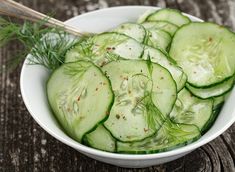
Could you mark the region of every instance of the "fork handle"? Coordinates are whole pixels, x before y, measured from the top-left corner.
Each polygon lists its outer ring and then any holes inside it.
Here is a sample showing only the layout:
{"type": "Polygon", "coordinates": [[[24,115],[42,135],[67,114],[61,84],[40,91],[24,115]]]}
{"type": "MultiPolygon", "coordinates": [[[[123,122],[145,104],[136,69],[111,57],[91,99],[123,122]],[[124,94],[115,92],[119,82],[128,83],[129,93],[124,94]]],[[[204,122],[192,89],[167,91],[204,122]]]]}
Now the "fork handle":
{"type": "Polygon", "coordinates": [[[61,21],[58,20],[47,16],[47,15],[41,13],[25,6],[12,0],[0,0],[0,14],[14,17],[35,22],[41,21],[47,19],[47,22],[44,24],[50,27],[55,27],[55,26],[63,28],[65,31],[74,35],[80,36],[84,36],[85,34],[78,31],[77,28],[67,25],[61,21]]]}

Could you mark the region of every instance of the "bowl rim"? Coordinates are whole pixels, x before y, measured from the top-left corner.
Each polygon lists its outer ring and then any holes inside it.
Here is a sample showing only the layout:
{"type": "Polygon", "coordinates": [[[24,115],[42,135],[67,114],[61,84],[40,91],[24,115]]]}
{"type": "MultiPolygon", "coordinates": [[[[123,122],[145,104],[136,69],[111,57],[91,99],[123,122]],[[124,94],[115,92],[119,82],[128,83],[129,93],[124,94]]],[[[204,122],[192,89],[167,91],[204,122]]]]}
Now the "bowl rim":
{"type": "MultiPolygon", "coordinates": [[[[220,135],[226,130],[234,123],[235,119],[235,112],[233,112],[234,116],[227,124],[222,127],[212,135],[209,136],[201,140],[201,138],[196,141],[192,143],[179,148],[174,149],[169,151],[157,153],[147,154],[123,154],[107,152],[86,146],[72,139],[74,141],[67,140],[67,138],[65,138],[57,134],[46,126],[46,124],[42,123],[38,117],[34,114],[31,108],[27,102],[28,102],[23,87],[24,83],[23,82],[23,77],[25,72],[25,68],[27,64],[27,59],[29,55],[27,55],[22,67],[20,77],[20,88],[23,101],[26,107],[30,114],[37,123],[47,132],[52,136],[60,141],[65,144],[81,152],[101,157],[112,158],[112,159],[133,160],[141,160],[152,159],[163,158],[171,156],[174,156],[192,151],[197,148],[211,141],[220,135]]],[[[148,6],[144,6],[134,5],[132,6],[126,6],[110,7],[89,12],[73,17],[65,21],[67,24],[72,21],[76,20],[76,18],[81,16],[86,17],[86,15],[88,15],[99,12],[109,11],[123,9],[131,9],[129,8],[137,9],[135,8],[148,10],[150,9],[157,10],[161,9],[160,7],[148,6]]],[[[192,19],[199,21],[204,21],[190,14],[182,13],[192,19]]]]}

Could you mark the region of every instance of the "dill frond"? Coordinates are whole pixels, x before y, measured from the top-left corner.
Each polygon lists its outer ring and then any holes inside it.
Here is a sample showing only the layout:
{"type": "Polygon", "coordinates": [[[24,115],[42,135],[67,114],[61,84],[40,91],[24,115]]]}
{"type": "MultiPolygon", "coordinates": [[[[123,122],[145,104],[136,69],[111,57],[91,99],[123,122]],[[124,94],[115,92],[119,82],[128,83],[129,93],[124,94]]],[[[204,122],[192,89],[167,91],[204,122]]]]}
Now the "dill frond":
{"type": "Polygon", "coordinates": [[[25,22],[21,25],[19,24],[13,23],[0,17],[0,47],[4,46],[14,40],[19,42],[25,47],[21,52],[16,54],[13,58],[8,61],[6,65],[6,69],[13,69],[24,60],[28,53],[32,55],[28,59],[28,64],[32,64],[41,65],[51,70],[54,70],[64,63],[66,51],[73,46],[78,42],[79,38],[70,35],[63,30],[63,28],[56,28],[44,27],[45,23],[47,19],[41,21],[37,23],[25,22]]]}

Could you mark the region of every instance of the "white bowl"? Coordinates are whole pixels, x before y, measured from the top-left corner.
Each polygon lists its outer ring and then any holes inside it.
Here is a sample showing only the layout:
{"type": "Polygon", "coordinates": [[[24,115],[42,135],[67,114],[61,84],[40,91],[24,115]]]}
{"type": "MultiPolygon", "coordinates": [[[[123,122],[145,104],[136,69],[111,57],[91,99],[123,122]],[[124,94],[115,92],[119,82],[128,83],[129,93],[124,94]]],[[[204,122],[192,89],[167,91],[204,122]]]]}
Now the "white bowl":
{"type": "MultiPolygon", "coordinates": [[[[94,149],[78,143],[63,132],[50,110],[47,100],[46,91],[46,83],[49,76],[49,71],[44,68],[45,67],[34,65],[26,65],[27,58],[22,68],[20,84],[22,96],[26,106],[32,116],[42,128],[54,137],[64,143],[72,147],[82,153],[97,160],[122,167],[137,168],[146,167],[168,162],[179,158],[214,139],[224,132],[227,128],[231,126],[235,120],[235,107],[233,102],[235,102],[235,91],[233,88],[231,95],[226,102],[222,110],[214,124],[208,132],[195,142],[180,148],[166,152],[152,154],[140,155],[124,154],[110,153],[94,149]]],[[[127,6],[123,7],[117,7],[104,9],[77,16],[65,22],[78,28],[82,31],[93,32],[102,32],[114,27],[121,23],[129,21],[135,21],[141,14],[150,9],[160,9],[155,7],[137,6],[127,6]]],[[[195,21],[201,21],[200,19],[186,14],[190,18],[195,21]]]]}

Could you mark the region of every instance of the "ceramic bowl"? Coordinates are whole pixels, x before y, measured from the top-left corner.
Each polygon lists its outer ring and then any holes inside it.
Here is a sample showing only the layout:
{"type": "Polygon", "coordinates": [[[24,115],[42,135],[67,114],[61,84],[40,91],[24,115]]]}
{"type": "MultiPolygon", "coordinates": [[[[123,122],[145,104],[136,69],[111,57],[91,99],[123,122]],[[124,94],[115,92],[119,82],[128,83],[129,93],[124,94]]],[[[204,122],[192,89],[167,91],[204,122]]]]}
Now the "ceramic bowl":
{"type": "MultiPolygon", "coordinates": [[[[122,167],[137,168],[146,167],[168,162],[174,160],[183,156],[214,139],[224,132],[227,128],[231,126],[235,120],[235,108],[234,104],[235,100],[235,91],[233,88],[231,95],[226,102],[221,112],[213,125],[207,133],[203,135],[200,139],[186,146],[166,152],[151,154],[140,155],[109,153],[88,147],[77,142],[64,133],[51,112],[48,103],[46,93],[46,83],[49,76],[49,71],[44,68],[45,67],[34,65],[27,65],[27,57],[22,69],[20,82],[22,97],[29,112],[41,127],[54,137],[65,144],[90,157],[100,161],[122,167]]],[[[80,31],[93,32],[99,33],[110,29],[124,22],[132,21],[136,21],[139,16],[149,9],[160,9],[155,7],[137,6],[126,6],[122,7],[117,7],[104,9],[91,12],[77,16],[65,22],[68,24],[77,27],[80,31]]],[[[192,20],[197,21],[202,21],[199,19],[187,14],[186,15],[192,20]]]]}

